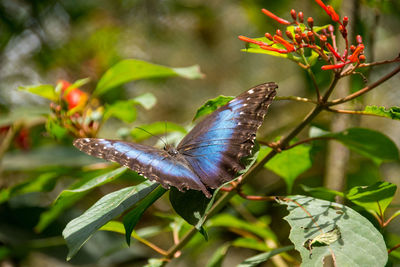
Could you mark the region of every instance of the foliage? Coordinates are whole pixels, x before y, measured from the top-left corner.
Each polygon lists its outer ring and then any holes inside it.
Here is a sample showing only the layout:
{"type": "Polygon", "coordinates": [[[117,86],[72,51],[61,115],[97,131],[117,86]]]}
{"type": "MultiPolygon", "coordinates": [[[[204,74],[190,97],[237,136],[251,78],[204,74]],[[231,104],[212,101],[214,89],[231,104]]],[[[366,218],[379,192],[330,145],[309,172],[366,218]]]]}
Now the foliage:
{"type": "MultiPolygon", "coordinates": [[[[133,7],[149,8],[140,1],[107,3],[111,9],[91,18],[91,10],[97,10],[96,3],[64,2],[58,7],[49,2],[13,5],[20,21],[2,13],[12,5],[0,4],[1,24],[8,35],[0,36],[0,51],[7,60],[17,57],[12,43],[41,44],[23,55],[34,58],[46,84],[37,84],[37,78],[17,77],[37,85],[18,85],[14,93],[34,99],[33,105],[13,104],[1,99],[4,95],[0,90],[0,226],[0,261],[24,264],[35,249],[64,262],[65,257],[73,264],[123,265],[127,262],[149,266],[164,266],[169,262],[197,266],[222,266],[235,251],[249,251],[255,256],[237,255],[237,266],[254,266],[269,261],[276,265],[322,266],[329,255],[335,266],[384,266],[400,262],[400,237],[386,227],[399,217],[397,187],[389,177],[388,165],[398,173],[399,163],[398,140],[390,139],[398,124],[400,108],[391,103],[365,103],[364,94],[379,90],[382,84],[400,72],[398,51],[394,51],[395,58],[377,61],[369,53],[374,50],[375,29],[366,27],[358,35],[350,36],[353,17],[341,16],[337,11],[340,7],[327,5],[320,0],[315,0],[314,7],[307,12],[325,12],[319,27],[315,18],[291,9],[289,21],[256,4],[245,1],[241,9],[259,29],[273,30],[260,17],[259,10],[276,24],[285,28],[254,38],[239,36],[245,47],[241,56],[258,60],[276,59],[273,68],[260,69],[259,65],[230,59],[220,63],[217,73],[201,60],[208,58],[218,61],[209,49],[202,49],[200,60],[205,76],[190,58],[175,55],[185,45],[193,55],[199,42],[180,42],[179,34],[170,39],[163,35],[169,21],[162,12],[180,12],[191,9],[192,20],[201,22],[195,30],[205,44],[215,44],[217,56],[222,55],[221,44],[239,49],[232,40],[232,33],[216,42],[220,15],[212,14],[211,8],[204,4],[189,8],[175,1],[145,12],[133,7]],[[210,83],[215,88],[218,83],[215,76],[223,75],[224,70],[230,78],[221,85],[241,84],[240,80],[272,79],[282,86],[266,118],[266,136],[259,133],[252,155],[242,161],[246,168],[234,179],[214,190],[212,198],[207,198],[201,191],[166,189],[127,168],[87,156],[72,147],[73,138],[117,138],[150,145],[154,136],[159,139],[156,147],[178,142],[197,122],[234,98],[222,95],[207,101],[195,111],[193,101],[209,94],[204,85],[210,83]],[[322,186],[326,168],[336,163],[328,160],[327,141],[336,141],[352,152],[342,173],[356,180],[340,188],[327,188],[322,186]],[[151,35],[134,33],[145,46],[128,45],[135,55],[153,60],[127,59],[119,54],[120,40],[130,40],[122,23],[125,11],[131,8],[147,22],[151,35]],[[58,34],[57,27],[34,29],[61,17],[77,28],[83,26],[77,22],[81,18],[90,21],[91,35],[83,30],[82,36],[62,36],[63,42],[53,46],[51,39],[58,34]],[[307,81],[303,88],[312,88],[301,96],[287,96],[290,70],[285,60],[298,66],[307,77],[295,81],[307,81]],[[356,124],[337,130],[329,126],[334,113],[340,116],[361,116],[387,122],[383,129],[374,122],[356,124]],[[190,67],[170,67],[154,62],[175,62],[156,57],[168,53],[190,67]],[[171,113],[191,121],[187,124],[163,121],[167,104],[171,113]],[[349,76],[352,90],[335,99],[333,94],[349,76]],[[53,248],[67,245],[68,254],[54,256],[53,248]],[[248,76],[232,75],[232,66],[238,65],[235,73],[246,72],[248,76]],[[339,106],[354,100],[359,102],[342,110],[339,106]],[[22,23],[30,9],[38,13],[22,23]],[[311,111],[294,103],[314,105],[311,111]],[[151,37],[157,41],[156,49],[147,42],[151,37]],[[303,191],[306,195],[280,196],[303,191]],[[56,18],[43,16],[50,9],[56,18]],[[282,100],[290,100],[291,105],[277,104],[282,100]],[[145,48],[155,56],[141,54],[145,48]],[[382,67],[396,65],[390,72],[382,67]],[[98,24],[105,13],[110,17],[98,24]],[[11,39],[14,31],[21,39],[11,39]],[[144,245],[158,254],[143,250],[144,245]],[[63,79],[54,80],[54,72],[63,79]],[[269,205],[276,200],[281,206],[269,205]],[[277,76],[275,68],[285,76],[277,76]],[[172,90],[179,97],[170,97],[172,90]],[[303,134],[308,126],[310,135],[303,134]],[[22,29],[34,24],[33,29],[22,29]]],[[[373,7],[375,11],[393,12],[397,5],[367,1],[362,8],[373,7]]],[[[173,19],[187,21],[189,32],[193,32],[187,14],[173,19]]],[[[271,4],[270,9],[281,10],[285,3],[271,4]]],[[[353,26],[360,24],[355,17],[353,26]]]]}

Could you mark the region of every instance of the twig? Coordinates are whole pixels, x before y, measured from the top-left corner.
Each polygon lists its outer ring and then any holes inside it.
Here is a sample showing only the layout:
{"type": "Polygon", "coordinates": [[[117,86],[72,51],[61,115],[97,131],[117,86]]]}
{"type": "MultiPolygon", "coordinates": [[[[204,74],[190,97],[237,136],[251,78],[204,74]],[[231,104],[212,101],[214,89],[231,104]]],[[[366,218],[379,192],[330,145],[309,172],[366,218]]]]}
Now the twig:
{"type": "Polygon", "coordinates": [[[368,113],[364,111],[347,110],[335,109],[329,108],[325,108],[325,110],[336,113],[346,114],[355,115],[362,115],[373,116],[386,118],[388,118],[377,114],[369,113],[368,113]]]}
{"type": "Polygon", "coordinates": [[[358,66],[359,68],[375,66],[380,65],[388,64],[393,63],[400,62],[400,56],[397,56],[395,59],[389,60],[380,61],[368,63],[362,63],[358,66]]]}
{"type": "Polygon", "coordinates": [[[393,247],[389,249],[388,250],[388,254],[389,254],[395,250],[399,248],[400,248],[400,243],[398,244],[393,247]]]}
{"type": "Polygon", "coordinates": [[[295,96],[279,96],[274,99],[280,101],[283,100],[288,100],[300,102],[312,103],[317,104],[317,101],[315,101],[311,99],[295,96]]]}
{"type": "Polygon", "coordinates": [[[400,72],[400,66],[399,66],[391,72],[375,82],[368,86],[367,86],[360,90],[343,98],[337,99],[331,101],[326,103],[327,106],[331,106],[347,102],[356,98],[364,94],[378,86],[395,75],[400,72]]]}

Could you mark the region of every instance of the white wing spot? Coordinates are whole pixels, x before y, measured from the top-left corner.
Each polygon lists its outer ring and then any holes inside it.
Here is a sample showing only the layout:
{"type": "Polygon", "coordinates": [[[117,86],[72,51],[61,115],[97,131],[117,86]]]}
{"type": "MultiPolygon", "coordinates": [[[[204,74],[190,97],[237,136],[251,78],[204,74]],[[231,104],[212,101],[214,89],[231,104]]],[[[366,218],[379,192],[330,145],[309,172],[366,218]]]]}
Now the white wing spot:
{"type": "Polygon", "coordinates": [[[252,98],[249,97],[245,100],[250,100],[252,98]]]}
{"type": "Polygon", "coordinates": [[[244,106],[243,107],[247,106],[249,104],[246,103],[242,105],[244,106]]]}
{"type": "Polygon", "coordinates": [[[248,91],[249,94],[253,94],[254,92],[254,90],[252,89],[248,91]]]}

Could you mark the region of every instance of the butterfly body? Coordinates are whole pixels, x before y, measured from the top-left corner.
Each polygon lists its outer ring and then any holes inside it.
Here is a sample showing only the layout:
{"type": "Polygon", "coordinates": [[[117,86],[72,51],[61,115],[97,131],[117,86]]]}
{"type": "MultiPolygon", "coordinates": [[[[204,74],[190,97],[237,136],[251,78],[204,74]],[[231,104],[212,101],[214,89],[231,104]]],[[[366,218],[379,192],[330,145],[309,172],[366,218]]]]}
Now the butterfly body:
{"type": "Polygon", "coordinates": [[[201,191],[208,197],[212,196],[207,188],[216,188],[224,183],[233,179],[237,172],[245,168],[241,162],[241,158],[249,156],[253,147],[257,129],[261,126],[268,107],[276,94],[275,90],[278,86],[274,83],[265,83],[252,88],[235,98],[206,117],[191,130],[182,140],[177,147],[167,146],[162,150],[152,147],[128,142],[112,140],[91,138],[81,138],[74,141],[76,147],[90,155],[112,161],[128,167],[151,180],[155,180],[165,187],[176,186],[179,190],[192,189],[201,191]]]}

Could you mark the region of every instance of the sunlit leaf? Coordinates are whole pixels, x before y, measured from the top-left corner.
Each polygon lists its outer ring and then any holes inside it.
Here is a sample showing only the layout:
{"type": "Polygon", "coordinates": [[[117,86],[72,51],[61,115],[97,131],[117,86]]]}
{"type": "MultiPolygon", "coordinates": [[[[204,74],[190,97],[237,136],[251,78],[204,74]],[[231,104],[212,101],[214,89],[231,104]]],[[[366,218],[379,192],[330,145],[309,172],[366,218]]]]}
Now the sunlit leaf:
{"type": "Polygon", "coordinates": [[[367,114],[371,114],[383,117],[392,118],[390,119],[400,120],[400,107],[392,107],[387,109],[384,107],[380,106],[380,107],[374,105],[372,106],[366,106],[364,110],[364,113],[367,114]]]}
{"type": "MultiPolygon", "coordinates": [[[[264,166],[283,178],[286,183],[288,192],[291,192],[295,179],[301,174],[307,170],[312,166],[312,161],[310,156],[311,146],[307,145],[299,145],[290,149],[283,151],[272,158],[272,159],[264,166]]],[[[272,149],[268,147],[262,147],[259,154],[258,159],[260,160],[268,154],[272,149]]]]}
{"type": "Polygon", "coordinates": [[[151,109],[156,104],[157,100],[155,96],[151,93],[147,93],[143,94],[134,98],[133,100],[137,103],[144,107],[147,110],[151,109]]]}
{"type": "Polygon", "coordinates": [[[366,209],[366,210],[374,212],[379,215],[384,213],[386,209],[391,202],[396,192],[397,186],[388,182],[378,182],[370,186],[357,186],[352,188],[347,192],[346,197],[354,203],[366,209]]]}
{"type": "Polygon", "coordinates": [[[159,185],[150,181],[146,181],[138,185],[125,188],[106,195],[97,202],[83,214],[68,223],[63,232],[63,237],[65,238],[69,251],[67,258],[67,260],[71,259],[81,247],[90,237],[90,236],[102,226],[144,198],[159,185]]]}
{"type": "Polygon", "coordinates": [[[222,95],[210,100],[209,100],[198,109],[195,116],[194,117],[193,121],[201,117],[209,114],[216,110],[218,108],[226,104],[235,97],[223,96],[222,95]]]}
{"type": "Polygon", "coordinates": [[[124,216],[123,221],[125,229],[125,235],[127,244],[130,245],[131,235],[133,231],[134,228],[142,216],[145,211],[157,200],[164,194],[167,190],[160,186],[157,188],[142,200],[134,209],[124,216]]]}
{"type": "Polygon", "coordinates": [[[41,214],[40,219],[38,223],[35,228],[36,231],[41,232],[64,211],[71,206],[88,193],[93,189],[100,186],[113,181],[123,174],[127,169],[126,167],[121,167],[111,171],[91,178],[83,182],[83,183],[79,181],[77,185],[73,185],[70,189],[64,190],[61,192],[49,210],[41,214]]]}
{"type": "Polygon", "coordinates": [[[352,266],[385,266],[388,256],[385,242],[380,232],[365,218],[350,208],[340,204],[312,198],[304,196],[291,196],[289,200],[283,201],[278,201],[280,204],[287,205],[289,213],[284,219],[290,224],[291,228],[289,238],[295,244],[295,249],[300,252],[303,266],[322,266],[324,258],[331,255],[335,258],[335,262],[337,266],[348,266],[350,261],[352,266]],[[305,247],[310,241],[319,236],[332,230],[337,227],[341,236],[336,235],[337,238],[330,238],[329,244],[314,246],[310,252],[310,247],[305,247]]]}
{"type": "Polygon", "coordinates": [[[28,86],[22,86],[18,87],[18,89],[23,91],[30,92],[30,93],[38,95],[42,97],[50,100],[54,102],[55,102],[58,100],[59,96],[56,94],[55,89],[53,85],[45,84],[46,85],[28,86]]]}
{"type": "Polygon", "coordinates": [[[257,239],[248,237],[243,237],[235,239],[232,243],[232,246],[245,248],[262,251],[267,251],[271,249],[266,245],[266,244],[264,240],[260,240],[258,237],[257,239]]]}
{"type": "Polygon", "coordinates": [[[172,68],[160,65],[150,63],[145,61],[134,59],[127,59],[119,62],[106,71],[106,72],[101,78],[93,94],[96,95],[101,95],[115,87],[131,81],[142,79],[159,78],[178,76],[189,79],[195,79],[200,78],[203,76],[198,67],[199,66],[193,66],[185,68],[172,68]]]}

